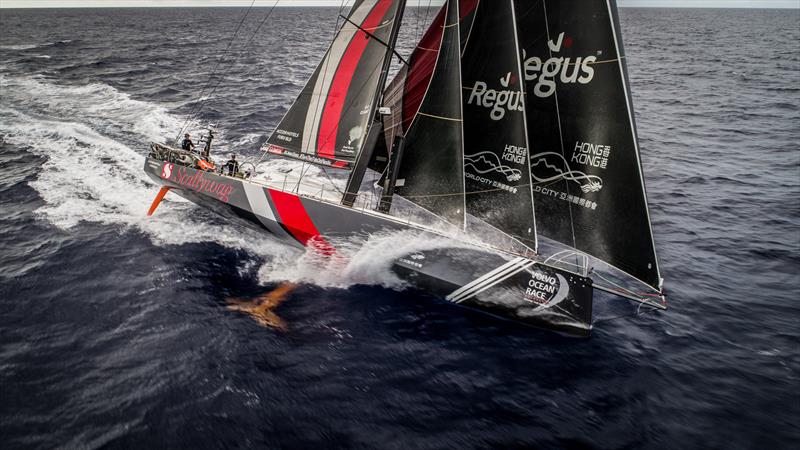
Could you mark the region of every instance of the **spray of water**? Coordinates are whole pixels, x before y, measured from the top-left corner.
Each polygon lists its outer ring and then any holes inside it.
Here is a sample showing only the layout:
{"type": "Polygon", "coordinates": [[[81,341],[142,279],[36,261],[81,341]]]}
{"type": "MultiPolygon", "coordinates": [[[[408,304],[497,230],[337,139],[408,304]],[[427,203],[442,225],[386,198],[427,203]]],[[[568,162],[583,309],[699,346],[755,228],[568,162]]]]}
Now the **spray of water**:
{"type": "MultiPolygon", "coordinates": [[[[0,76],[0,132],[6,142],[47,158],[37,177],[30,184],[46,202],[37,212],[43,219],[62,229],[69,229],[87,221],[135,229],[145,234],[157,245],[173,245],[209,241],[228,247],[242,249],[264,258],[266,262],[257,272],[262,283],[285,281],[313,283],[323,286],[344,287],[355,284],[376,284],[398,288],[403,284],[389,269],[396,258],[414,252],[453,244],[441,238],[422,239],[403,233],[385,233],[339,240],[333,243],[337,250],[333,257],[312,250],[303,252],[258,232],[230,225],[210,213],[175,195],[168,195],[154,217],[148,218],[145,213],[158,188],[143,172],[143,163],[148,141],[170,138],[183,122],[164,106],[134,99],[110,86],[96,83],[82,86],[61,85],[44,78],[0,76]]],[[[317,168],[311,168],[306,176],[325,177],[317,168]]]]}

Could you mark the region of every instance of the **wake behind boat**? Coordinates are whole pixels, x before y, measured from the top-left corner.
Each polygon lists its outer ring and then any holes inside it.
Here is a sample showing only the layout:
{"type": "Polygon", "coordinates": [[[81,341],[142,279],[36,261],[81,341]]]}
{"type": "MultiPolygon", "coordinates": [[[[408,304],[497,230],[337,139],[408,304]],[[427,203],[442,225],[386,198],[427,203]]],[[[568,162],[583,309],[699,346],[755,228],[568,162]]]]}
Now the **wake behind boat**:
{"type": "Polygon", "coordinates": [[[534,325],[585,336],[591,331],[593,289],[600,289],[662,309],[665,301],[652,236],[615,4],[601,0],[549,2],[448,0],[407,61],[394,50],[406,2],[399,0],[357,0],[316,70],[264,146],[261,160],[217,171],[209,155],[213,134],[209,131],[204,155],[154,143],[144,165],[149,176],[163,186],[152,206],[151,215],[169,190],[235,221],[267,232],[282,240],[335,258],[338,241],[385,232],[403,232],[441,242],[436,248],[402,255],[394,261],[394,271],[411,283],[458,304],[534,325]],[[403,63],[394,81],[385,86],[393,56],[403,63]],[[279,161],[297,161],[293,168],[283,168],[279,161]],[[308,175],[312,169],[325,177],[308,175]]]}

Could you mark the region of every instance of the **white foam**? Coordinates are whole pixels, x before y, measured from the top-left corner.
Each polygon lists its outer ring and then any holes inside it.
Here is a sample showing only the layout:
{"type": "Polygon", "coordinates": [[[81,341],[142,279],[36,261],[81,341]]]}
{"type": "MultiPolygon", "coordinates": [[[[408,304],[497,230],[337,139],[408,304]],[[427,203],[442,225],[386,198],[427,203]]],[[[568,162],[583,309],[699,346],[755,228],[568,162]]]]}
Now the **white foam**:
{"type": "Polygon", "coordinates": [[[357,284],[380,285],[390,288],[401,288],[406,284],[391,271],[391,266],[397,258],[421,251],[455,246],[468,247],[467,243],[457,243],[447,238],[435,236],[424,237],[414,230],[375,233],[365,238],[354,237],[332,241],[336,253],[332,256],[326,255],[312,248],[307,249],[299,258],[294,255],[285,255],[277,257],[263,265],[259,271],[259,278],[262,283],[285,281],[313,283],[320,286],[342,288],[357,284]]]}
{"type": "Polygon", "coordinates": [[[6,45],[0,46],[0,49],[5,50],[27,50],[36,48],[40,46],[39,44],[20,44],[18,45],[6,45]]]}
{"type": "Polygon", "coordinates": [[[48,42],[40,44],[28,44],[6,45],[0,46],[0,49],[5,50],[27,50],[52,46],[58,44],[64,44],[72,42],[72,40],[62,40],[55,42],[48,42]]]}
{"type": "MultiPolygon", "coordinates": [[[[173,194],[168,195],[154,217],[148,219],[146,212],[159,187],[143,172],[144,155],[151,140],[171,135],[180,128],[181,120],[169,113],[166,107],[138,100],[107,85],[61,86],[41,77],[16,78],[0,75],[0,131],[7,142],[47,158],[36,179],[30,183],[46,203],[37,212],[42,218],[67,231],[82,222],[93,222],[139,230],[160,246],[208,241],[232,248],[239,248],[268,259],[258,272],[261,282],[289,281],[341,287],[355,284],[379,284],[390,287],[402,286],[389,269],[397,257],[416,251],[444,246],[446,241],[436,238],[425,240],[405,233],[377,234],[365,239],[355,238],[334,242],[338,255],[331,260],[312,250],[303,252],[259,232],[231,225],[209,212],[173,194]]],[[[307,176],[327,178],[316,166],[297,167],[297,162],[275,159],[269,166],[291,165],[296,170],[307,169],[307,176]]]]}
{"type": "MultiPolygon", "coordinates": [[[[42,76],[30,77],[14,77],[0,74],[0,88],[3,92],[2,104],[26,113],[33,113],[45,118],[51,118],[57,120],[72,120],[77,117],[83,123],[117,140],[132,143],[141,142],[143,147],[152,140],[171,140],[183,124],[182,120],[168,112],[167,106],[155,104],[134,99],[129,95],[103,83],[94,83],[78,86],[59,85],[42,76]]],[[[196,122],[191,128],[197,128],[196,122]]]]}
{"type": "Polygon", "coordinates": [[[146,212],[158,188],[143,172],[144,155],[150,138],[169,135],[179,128],[180,120],[168,113],[165,107],[133,99],[108,85],[60,86],[39,78],[14,78],[0,75],[0,128],[6,141],[48,158],[35,180],[30,183],[47,203],[36,212],[59,228],[68,229],[83,221],[87,221],[138,228],[158,244],[181,244],[189,242],[209,241],[262,253],[285,247],[269,240],[259,233],[224,224],[212,214],[174,195],[169,195],[153,218],[146,217],[146,212]],[[126,141],[142,144],[135,150],[116,136],[127,136],[126,141]]]}

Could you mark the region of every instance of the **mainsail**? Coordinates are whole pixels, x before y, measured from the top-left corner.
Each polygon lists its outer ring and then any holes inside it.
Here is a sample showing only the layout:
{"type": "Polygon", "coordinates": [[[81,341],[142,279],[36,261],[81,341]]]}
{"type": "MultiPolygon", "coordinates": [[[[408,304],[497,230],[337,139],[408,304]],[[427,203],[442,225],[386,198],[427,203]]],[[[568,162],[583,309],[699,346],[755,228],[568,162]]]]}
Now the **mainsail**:
{"type": "Polygon", "coordinates": [[[540,234],[602,260],[656,289],[660,289],[660,279],[651,228],[632,108],[615,0],[578,0],[540,1],[516,0],[518,25],[527,93],[526,107],[538,230],[540,234]]]}
{"type": "Polygon", "coordinates": [[[450,0],[446,4],[444,18],[440,25],[441,29],[436,62],[423,99],[405,135],[405,148],[402,158],[396,192],[401,195],[455,224],[463,226],[465,222],[465,207],[463,161],[463,146],[460,51],[459,0],[450,0]]]}
{"type": "Polygon", "coordinates": [[[401,0],[357,0],[321,62],[294,103],[267,141],[265,151],[328,166],[347,168],[355,161],[364,144],[374,113],[375,100],[380,93],[384,63],[390,54],[386,47],[394,44],[390,42],[399,23],[398,17],[405,2],[401,0]]]}
{"type": "Polygon", "coordinates": [[[536,233],[531,186],[531,176],[525,118],[523,84],[516,32],[513,0],[482,1],[476,11],[469,36],[462,44],[462,65],[464,128],[464,167],[467,213],[476,217],[517,238],[531,248],[536,248],[536,233]]]}

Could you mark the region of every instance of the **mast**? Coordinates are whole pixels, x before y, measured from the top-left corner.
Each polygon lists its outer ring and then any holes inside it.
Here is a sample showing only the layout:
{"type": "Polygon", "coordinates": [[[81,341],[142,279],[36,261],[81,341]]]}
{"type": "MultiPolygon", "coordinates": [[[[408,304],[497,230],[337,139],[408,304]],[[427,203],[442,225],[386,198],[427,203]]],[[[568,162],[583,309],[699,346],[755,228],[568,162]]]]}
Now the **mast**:
{"type": "Polygon", "coordinates": [[[375,96],[370,110],[368,122],[370,125],[366,144],[358,156],[354,167],[348,179],[342,202],[344,206],[353,206],[362,182],[365,173],[382,130],[383,122],[376,118],[378,106],[383,99],[383,94],[392,60],[392,55],[396,53],[395,46],[399,32],[406,4],[406,0],[400,0],[394,18],[394,22],[388,42],[384,43],[386,51],[378,84],[379,94],[375,96]]]}

